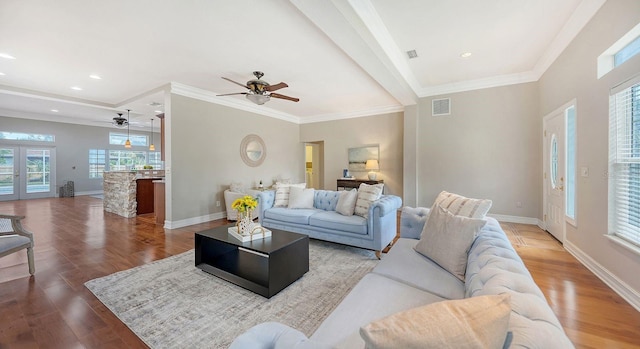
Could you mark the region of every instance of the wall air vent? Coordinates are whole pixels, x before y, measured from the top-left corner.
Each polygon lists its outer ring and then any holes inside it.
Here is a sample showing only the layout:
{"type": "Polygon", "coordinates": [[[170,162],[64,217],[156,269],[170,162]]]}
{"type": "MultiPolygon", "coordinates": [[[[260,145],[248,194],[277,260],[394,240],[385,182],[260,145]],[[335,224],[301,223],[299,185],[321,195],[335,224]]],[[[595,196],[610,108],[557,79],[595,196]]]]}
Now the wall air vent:
{"type": "Polygon", "coordinates": [[[433,99],[432,102],[432,115],[435,116],[441,116],[450,115],[451,104],[450,99],[451,98],[445,98],[441,99],[433,99]]]}

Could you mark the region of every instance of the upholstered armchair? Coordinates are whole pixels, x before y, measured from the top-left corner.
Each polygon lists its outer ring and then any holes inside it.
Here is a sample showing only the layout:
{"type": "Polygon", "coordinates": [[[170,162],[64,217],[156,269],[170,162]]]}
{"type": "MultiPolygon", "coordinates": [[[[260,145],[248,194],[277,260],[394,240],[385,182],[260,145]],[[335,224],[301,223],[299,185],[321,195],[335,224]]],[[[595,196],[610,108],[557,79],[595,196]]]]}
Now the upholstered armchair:
{"type": "Polygon", "coordinates": [[[228,221],[233,221],[237,220],[237,211],[235,211],[232,207],[232,203],[237,199],[241,198],[247,194],[240,192],[236,192],[232,191],[228,189],[224,191],[224,198],[226,209],[227,217],[226,217],[228,221]]]}
{"type": "MultiPolygon", "coordinates": [[[[237,212],[231,207],[233,202],[237,199],[241,198],[244,196],[248,195],[256,197],[261,190],[249,189],[245,189],[242,183],[232,182],[228,190],[227,188],[224,192],[224,198],[226,209],[227,216],[227,220],[232,221],[237,221],[237,212]]],[[[259,217],[259,211],[255,209],[253,217],[254,219],[259,217]]]]}
{"type": "Polygon", "coordinates": [[[26,248],[28,258],[29,272],[32,276],[35,272],[35,267],[33,249],[34,244],[33,233],[28,231],[22,227],[21,220],[25,218],[24,216],[17,216],[0,214],[0,258],[26,248]]]}

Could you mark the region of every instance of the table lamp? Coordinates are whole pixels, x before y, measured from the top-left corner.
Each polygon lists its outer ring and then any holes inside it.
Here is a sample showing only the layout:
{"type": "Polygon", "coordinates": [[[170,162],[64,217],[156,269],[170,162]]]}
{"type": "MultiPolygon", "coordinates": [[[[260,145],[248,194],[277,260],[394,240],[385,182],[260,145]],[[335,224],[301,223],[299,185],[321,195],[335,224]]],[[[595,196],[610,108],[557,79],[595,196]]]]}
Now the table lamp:
{"type": "Polygon", "coordinates": [[[378,160],[372,159],[371,160],[367,160],[365,167],[365,169],[370,171],[368,175],[369,180],[376,180],[377,175],[376,173],[379,169],[379,167],[378,160]]]}

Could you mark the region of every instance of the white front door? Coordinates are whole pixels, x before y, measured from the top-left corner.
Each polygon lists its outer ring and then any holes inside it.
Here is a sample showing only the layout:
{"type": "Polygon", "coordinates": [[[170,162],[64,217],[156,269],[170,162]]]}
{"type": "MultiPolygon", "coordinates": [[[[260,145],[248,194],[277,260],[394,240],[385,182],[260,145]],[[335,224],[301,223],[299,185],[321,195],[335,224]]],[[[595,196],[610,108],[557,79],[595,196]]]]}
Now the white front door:
{"type": "Polygon", "coordinates": [[[54,197],[56,188],[55,167],[55,148],[51,147],[34,147],[22,146],[18,147],[4,146],[0,146],[0,201],[54,197]]]}
{"type": "Polygon", "coordinates": [[[550,115],[544,119],[544,132],[543,136],[544,148],[544,221],[546,230],[562,243],[564,240],[565,218],[565,197],[564,193],[565,185],[565,115],[563,111],[558,113],[550,115]]]}

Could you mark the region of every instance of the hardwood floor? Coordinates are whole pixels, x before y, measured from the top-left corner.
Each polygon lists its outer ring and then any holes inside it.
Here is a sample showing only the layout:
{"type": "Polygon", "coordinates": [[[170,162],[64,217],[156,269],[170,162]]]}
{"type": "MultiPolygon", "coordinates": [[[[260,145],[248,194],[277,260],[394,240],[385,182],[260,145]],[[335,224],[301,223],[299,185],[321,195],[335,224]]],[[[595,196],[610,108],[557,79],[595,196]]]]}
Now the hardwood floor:
{"type": "MultiPolygon", "coordinates": [[[[0,259],[0,348],[145,348],[144,344],[83,286],[86,281],[193,249],[194,232],[225,224],[226,219],[168,231],[153,224],[153,219],[147,216],[128,219],[102,211],[102,200],[86,196],[72,198],[61,198],[0,202],[0,213],[25,215],[24,225],[35,234],[36,276],[29,277],[26,252],[22,251],[0,259]]],[[[545,232],[534,226],[506,223],[503,227],[577,348],[640,348],[640,314],[565,251],[560,244],[545,232]]]]}

